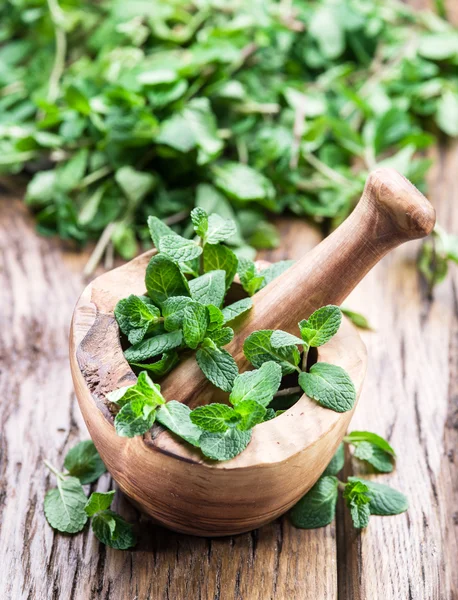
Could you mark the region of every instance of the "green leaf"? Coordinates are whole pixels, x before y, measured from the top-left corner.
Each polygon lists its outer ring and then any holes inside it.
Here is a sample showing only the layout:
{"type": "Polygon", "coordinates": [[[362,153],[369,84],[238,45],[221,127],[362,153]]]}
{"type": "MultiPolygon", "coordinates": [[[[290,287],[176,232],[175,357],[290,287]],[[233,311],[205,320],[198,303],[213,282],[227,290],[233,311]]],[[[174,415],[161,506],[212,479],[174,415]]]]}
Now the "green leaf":
{"type": "Polygon", "coordinates": [[[104,493],[98,492],[93,492],[89,498],[85,506],[85,510],[86,514],[90,517],[101,511],[108,509],[111,505],[115,494],[115,490],[104,493]]]}
{"type": "Polygon", "coordinates": [[[253,304],[251,298],[244,298],[236,302],[223,308],[222,312],[224,319],[224,324],[225,324],[245,313],[252,308],[253,304]]]}
{"type": "Polygon", "coordinates": [[[106,472],[106,468],[95,446],[92,441],[88,440],[79,443],[70,450],[65,457],[64,466],[72,477],[78,478],[83,485],[91,483],[97,480],[102,474],[106,472]]]}
{"type": "Polygon", "coordinates": [[[194,302],[189,296],[176,296],[170,298],[163,303],[162,308],[162,312],[164,319],[164,326],[167,331],[174,331],[183,327],[182,326],[185,308],[194,302]]]}
{"type": "Polygon", "coordinates": [[[289,346],[282,348],[274,348],[271,343],[272,330],[260,330],[252,333],[246,338],[243,346],[243,350],[246,358],[257,368],[261,367],[265,362],[272,361],[276,362],[281,366],[283,375],[293,373],[297,368],[300,358],[300,354],[296,346],[289,346]]]}
{"type": "Polygon", "coordinates": [[[373,445],[378,447],[386,453],[394,457],[396,456],[395,452],[391,445],[382,437],[374,433],[366,431],[353,431],[345,436],[344,441],[355,445],[361,442],[368,442],[373,445]]]}
{"type": "Polygon", "coordinates": [[[385,516],[400,514],[408,509],[408,501],[405,495],[389,486],[371,481],[355,477],[349,477],[349,482],[360,482],[368,488],[366,493],[370,500],[369,505],[371,514],[385,516]]]}
{"type": "Polygon", "coordinates": [[[131,524],[127,523],[124,519],[114,512],[110,510],[106,510],[97,514],[92,520],[92,530],[99,541],[104,544],[118,550],[125,550],[136,545],[136,538],[131,524]]]}
{"type": "Polygon", "coordinates": [[[341,324],[342,314],[340,308],[332,305],[328,305],[321,308],[316,311],[307,319],[302,320],[299,324],[299,328],[303,339],[309,346],[316,347],[321,346],[332,338],[337,332],[341,324]]]}
{"type": "Polygon", "coordinates": [[[178,262],[183,262],[193,260],[202,254],[202,248],[192,240],[187,239],[175,234],[171,235],[162,236],[159,242],[159,251],[165,254],[172,259],[178,262]]]}
{"type": "Polygon", "coordinates": [[[207,310],[209,319],[208,331],[213,332],[220,329],[224,323],[224,317],[223,313],[220,309],[215,306],[210,304],[206,306],[207,310]]]}
{"type": "Polygon", "coordinates": [[[260,173],[248,166],[240,163],[226,161],[213,168],[214,178],[214,184],[230,197],[243,202],[260,201],[267,207],[273,207],[273,203],[275,196],[275,190],[270,180],[265,177],[260,173]]]}
{"type": "Polygon", "coordinates": [[[208,230],[208,214],[203,208],[197,207],[191,211],[191,219],[193,224],[194,230],[199,237],[204,238],[208,230]]]}
{"type": "Polygon", "coordinates": [[[437,105],[436,120],[439,127],[448,135],[452,137],[458,137],[458,103],[457,90],[453,90],[449,89],[444,92],[437,105]]]}
{"type": "Polygon", "coordinates": [[[161,306],[168,298],[178,296],[190,296],[190,291],[189,286],[179,267],[175,262],[163,255],[159,254],[152,257],[146,269],[145,283],[148,294],[151,299],[156,305],[161,306]]]}
{"type": "Polygon", "coordinates": [[[190,281],[189,286],[192,298],[196,301],[204,305],[208,305],[211,304],[220,307],[224,298],[226,289],[225,284],[225,279],[226,275],[224,271],[220,270],[211,271],[190,281]]]}
{"type": "Polygon", "coordinates": [[[300,338],[284,331],[276,330],[272,332],[271,341],[272,347],[276,348],[280,348],[293,345],[303,345],[304,341],[300,338]]]}
{"type": "Polygon", "coordinates": [[[230,395],[230,402],[235,405],[246,400],[251,400],[256,402],[265,407],[271,402],[280,385],[282,377],[282,370],[280,365],[273,361],[269,361],[262,364],[260,368],[252,371],[248,371],[237,376],[234,382],[233,388],[230,395]]]}
{"type": "Polygon", "coordinates": [[[224,461],[233,458],[242,452],[247,446],[251,438],[251,431],[243,431],[233,428],[229,428],[223,433],[217,433],[205,431],[200,438],[200,446],[201,450],[205,456],[213,460],[224,461]]]}
{"type": "Polygon", "coordinates": [[[183,333],[179,330],[169,332],[150,338],[148,338],[129,348],[123,353],[128,362],[142,362],[163,353],[174,349],[181,345],[183,340],[183,333]]]}
{"type": "Polygon", "coordinates": [[[243,289],[251,296],[261,289],[264,285],[264,276],[257,274],[256,266],[252,260],[240,258],[238,262],[238,272],[243,289]]]}
{"type": "Polygon", "coordinates": [[[75,85],[71,85],[66,88],[65,94],[65,99],[69,107],[81,113],[86,116],[91,113],[91,108],[88,99],[75,85]]]}
{"type": "Polygon", "coordinates": [[[234,337],[234,330],[229,327],[224,327],[224,328],[210,332],[206,335],[219,347],[225,346],[231,342],[234,337]]]}
{"type": "Polygon", "coordinates": [[[156,248],[159,249],[159,243],[162,237],[173,235],[176,235],[174,231],[167,225],[161,220],[154,216],[150,216],[148,219],[148,226],[153,243],[156,248]]]}
{"type": "Polygon", "coordinates": [[[225,271],[225,281],[226,291],[230,287],[237,271],[238,261],[237,257],[227,246],[206,244],[203,253],[203,264],[204,272],[219,270],[225,271]]]}
{"type": "Polygon", "coordinates": [[[65,533],[76,533],[82,530],[87,521],[87,516],[84,509],[87,499],[84,493],[80,480],[75,477],[65,477],[57,476],[57,488],[49,490],[45,496],[44,505],[44,510],[47,521],[53,528],[65,533]]]}
{"type": "Polygon", "coordinates": [[[238,374],[238,369],[234,359],[226,350],[219,348],[210,340],[207,337],[201,347],[197,350],[196,359],[205,376],[215,385],[224,391],[229,392],[231,391],[234,381],[238,374]]]}
{"type": "Polygon", "coordinates": [[[237,228],[235,222],[231,219],[225,219],[216,214],[211,214],[208,218],[208,228],[204,240],[206,244],[217,244],[230,238],[237,234],[237,228]]]}
{"type": "Polygon", "coordinates": [[[153,406],[143,400],[135,399],[123,405],[121,409],[117,414],[114,421],[116,432],[119,436],[131,438],[146,433],[152,426],[155,420],[156,412],[153,406]]]}
{"type": "Polygon", "coordinates": [[[133,207],[136,207],[154,187],[157,179],[151,174],[138,171],[130,166],[123,166],[115,172],[115,179],[121,189],[133,207]]]}
{"type": "Polygon", "coordinates": [[[151,329],[155,325],[161,320],[160,310],[153,305],[150,299],[145,297],[131,295],[119,301],[116,306],[114,312],[115,317],[122,332],[127,335],[130,343],[135,344],[143,340],[144,337],[151,329]]]}
{"type": "Polygon", "coordinates": [[[199,440],[201,435],[201,431],[191,420],[191,411],[188,406],[174,400],[171,400],[157,410],[157,421],[173,433],[177,435],[196,447],[199,447],[199,440]]]}
{"type": "Polygon", "coordinates": [[[368,487],[361,481],[352,479],[346,483],[343,495],[347,505],[350,511],[354,527],[358,529],[364,528],[368,525],[371,512],[369,507],[370,499],[368,493],[368,487]]]}
{"type": "Polygon", "coordinates": [[[134,367],[144,370],[148,371],[151,376],[155,378],[160,378],[169,372],[178,363],[179,359],[178,353],[173,350],[172,351],[164,352],[161,358],[155,362],[151,363],[146,363],[130,362],[129,364],[134,367]]]}
{"type": "Polygon", "coordinates": [[[191,349],[195,349],[203,340],[205,336],[209,322],[208,314],[205,306],[197,302],[191,302],[185,308],[183,314],[183,336],[185,344],[191,349]]]}
{"type": "Polygon", "coordinates": [[[216,403],[206,405],[197,407],[191,413],[190,418],[192,423],[204,431],[215,432],[224,432],[230,427],[235,427],[240,420],[240,418],[234,409],[224,404],[216,403]]]}
{"type": "Polygon", "coordinates": [[[296,527],[306,529],[311,529],[323,527],[328,525],[333,521],[335,514],[336,504],[338,496],[338,478],[331,476],[322,476],[310,490],[290,511],[290,517],[292,524],[296,527]]]}
{"type": "Polygon", "coordinates": [[[353,456],[372,465],[377,471],[387,473],[393,470],[392,457],[377,446],[369,442],[363,441],[356,443],[353,456]]]}
{"type": "Polygon", "coordinates": [[[361,329],[373,330],[366,317],[359,313],[350,310],[346,308],[341,307],[341,312],[349,318],[355,326],[361,329]]]}
{"type": "Polygon", "coordinates": [[[345,48],[345,33],[342,21],[334,6],[330,5],[322,5],[314,12],[309,24],[309,34],[317,43],[320,51],[327,59],[336,59],[342,54],[345,48]]]}
{"type": "Polygon", "coordinates": [[[216,121],[209,99],[205,97],[199,97],[190,101],[183,111],[183,115],[187,126],[191,131],[198,149],[197,164],[204,165],[217,157],[224,147],[223,141],[219,138],[216,121]]]}
{"type": "Polygon", "coordinates": [[[235,405],[234,410],[240,417],[240,420],[237,424],[237,428],[243,431],[251,430],[256,424],[263,422],[266,412],[266,408],[262,405],[254,400],[242,400],[235,405]]]}
{"type": "Polygon", "coordinates": [[[326,363],[319,362],[313,365],[308,373],[302,372],[299,376],[299,384],[308,397],[315,399],[322,406],[338,412],[346,412],[352,408],[356,400],[356,393],[354,385],[346,371],[340,367],[326,363]]]}
{"type": "Polygon", "coordinates": [[[139,401],[155,407],[166,402],[160,391],[160,385],[153,383],[147,372],[141,372],[138,377],[136,384],[120,388],[107,394],[106,396],[109,401],[117,404],[121,407],[132,401],[139,401]]]}
{"type": "Polygon", "coordinates": [[[328,465],[323,473],[323,476],[331,475],[335,476],[341,471],[344,466],[345,454],[344,444],[342,442],[338,447],[336,452],[328,465]]]}

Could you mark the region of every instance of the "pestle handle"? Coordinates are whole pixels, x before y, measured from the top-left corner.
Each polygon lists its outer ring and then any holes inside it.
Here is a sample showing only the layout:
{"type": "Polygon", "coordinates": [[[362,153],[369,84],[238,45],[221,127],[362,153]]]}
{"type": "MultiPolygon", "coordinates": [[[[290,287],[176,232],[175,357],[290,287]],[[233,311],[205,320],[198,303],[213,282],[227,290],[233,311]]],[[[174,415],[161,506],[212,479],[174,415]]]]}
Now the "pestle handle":
{"type": "MultiPolygon", "coordinates": [[[[236,329],[234,340],[226,347],[235,359],[241,372],[251,367],[243,355],[243,344],[246,337],[256,329],[280,329],[297,334],[297,323],[320,307],[329,304],[340,305],[366,273],[388,252],[404,242],[426,236],[432,231],[435,221],[435,211],[427,199],[406,179],[393,169],[380,168],[370,174],[359,202],[352,214],[330,235],[305,256],[253,297],[253,307],[236,329]]],[[[193,404],[211,396],[215,389],[206,380],[192,358],[180,364],[164,382],[163,389],[165,396],[193,404]]]]}

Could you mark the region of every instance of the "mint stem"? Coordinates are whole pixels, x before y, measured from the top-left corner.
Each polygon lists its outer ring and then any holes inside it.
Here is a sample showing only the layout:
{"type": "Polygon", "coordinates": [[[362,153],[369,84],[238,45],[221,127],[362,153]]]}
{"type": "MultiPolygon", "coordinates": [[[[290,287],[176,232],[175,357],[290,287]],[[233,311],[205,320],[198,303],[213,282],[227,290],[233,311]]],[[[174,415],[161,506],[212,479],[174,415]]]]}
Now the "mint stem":
{"type": "Polygon", "coordinates": [[[48,460],[44,459],[43,461],[45,465],[56,477],[60,479],[64,479],[64,475],[55,468],[48,460]]]}
{"type": "Polygon", "coordinates": [[[274,394],[273,398],[279,397],[286,396],[301,392],[302,390],[299,385],[294,387],[286,388],[285,388],[278,391],[274,394]]]}

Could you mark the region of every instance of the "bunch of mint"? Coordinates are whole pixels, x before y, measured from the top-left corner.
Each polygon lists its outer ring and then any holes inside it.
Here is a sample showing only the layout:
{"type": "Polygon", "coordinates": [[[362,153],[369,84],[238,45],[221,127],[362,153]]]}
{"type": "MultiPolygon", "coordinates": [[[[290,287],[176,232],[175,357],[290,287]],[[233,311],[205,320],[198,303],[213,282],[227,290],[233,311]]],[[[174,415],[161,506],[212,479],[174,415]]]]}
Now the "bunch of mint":
{"type": "MultiPolygon", "coordinates": [[[[399,514],[407,510],[408,506],[407,498],[400,492],[384,484],[380,484],[370,480],[352,476],[345,482],[340,481],[337,476],[344,466],[345,458],[344,443],[341,443],[331,461],[317,482],[310,490],[291,510],[289,514],[291,522],[297,527],[307,529],[312,529],[326,526],[332,522],[335,516],[339,490],[343,491],[343,496],[350,513],[354,527],[358,529],[367,527],[371,515],[389,516],[399,514]]],[[[344,438],[344,442],[355,446],[353,456],[363,461],[375,472],[392,472],[395,452],[388,442],[380,436],[374,433],[365,431],[353,431],[344,438]]]]}
{"type": "Polygon", "coordinates": [[[99,541],[113,548],[124,550],[132,547],[137,543],[132,526],[110,508],[115,494],[114,490],[105,493],[99,492],[93,492],[88,499],[82,485],[94,483],[106,470],[105,466],[91,440],[79,443],[68,452],[64,461],[65,472],[60,472],[47,461],[45,463],[49,470],[55,475],[57,482],[57,487],[47,491],[44,502],[44,509],[46,518],[51,527],[63,533],[74,534],[83,530],[89,518],[92,519],[92,530],[99,541]]]}
{"type": "Polygon", "coordinates": [[[134,256],[140,243],[149,245],[145,217],[151,213],[186,234],[183,221],[195,205],[237,222],[231,241],[244,249],[273,247],[279,236],[266,217],[270,213],[292,212],[317,221],[340,222],[358,199],[369,171],[378,165],[395,167],[422,189],[430,162],[422,152],[436,141],[438,131],[455,138],[458,134],[457,30],[433,13],[416,12],[397,0],[328,0],[281,2],[193,3],[186,0],[93,2],[89,0],[5,0],[0,9],[0,173],[26,173],[30,178],[25,201],[36,212],[39,231],[82,242],[100,238],[99,257],[110,243],[125,259],[134,256]]]}

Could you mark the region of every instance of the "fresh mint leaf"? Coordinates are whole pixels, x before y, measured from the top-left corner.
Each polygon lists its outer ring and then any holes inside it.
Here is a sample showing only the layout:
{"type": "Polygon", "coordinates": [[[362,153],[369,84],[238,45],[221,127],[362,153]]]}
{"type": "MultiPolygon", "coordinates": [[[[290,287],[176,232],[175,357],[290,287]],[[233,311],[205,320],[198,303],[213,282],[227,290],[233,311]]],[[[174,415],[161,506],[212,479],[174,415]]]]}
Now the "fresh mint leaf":
{"type": "Polygon", "coordinates": [[[366,431],[353,431],[345,436],[344,441],[355,445],[361,442],[368,442],[374,445],[379,447],[380,449],[394,457],[396,456],[395,452],[391,445],[382,437],[374,433],[366,431]]]}
{"type": "Polygon", "coordinates": [[[234,384],[230,396],[230,401],[234,406],[246,400],[251,400],[256,402],[265,407],[271,402],[280,385],[282,377],[282,370],[280,365],[273,361],[269,361],[262,364],[259,369],[248,371],[239,375],[235,379],[234,384]]]}
{"type": "Polygon", "coordinates": [[[191,219],[193,224],[194,230],[199,237],[204,238],[208,230],[208,214],[203,208],[197,207],[191,211],[191,219]]]}
{"type": "Polygon", "coordinates": [[[271,420],[274,418],[275,418],[276,414],[275,410],[272,408],[267,408],[266,411],[264,418],[264,422],[271,420]]]}
{"type": "Polygon", "coordinates": [[[366,493],[370,500],[369,505],[371,514],[385,516],[400,514],[408,509],[408,501],[405,495],[389,486],[371,481],[355,477],[349,477],[349,482],[353,483],[358,482],[362,483],[367,489],[366,493]]]}
{"type": "Polygon", "coordinates": [[[393,465],[391,455],[382,450],[377,446],[369,442],[362,441],[357,443],[353,455],[354,457],[367,462],[375,468],[378,472],[388,473],[393,470],[393,465]]]}
{"type": "Polygon", "coordinates": [[[77,533],[83,529],[87,521],[87,516],[84,509],[87,501],[87,499],[79,479],[75,477],[58,475],[57,478],[57,488],[49,490],[46,494],[44,502],[44,510],[47,521],[53,528],[61,532],[68,533],[77,533]]]}
{"type": "Polygon", "coordinates": [[[243,314],[252,308],[253,304],[251,298],[244,298],[232,304],[227,306],[222,309],[222,313],[224,318],[224,324],[229,322],[243,314]]]}
{"type": "Polygon", "coordinates": [[[221,328],[225,321],[223,313],[220,309],[215,306],[210,304],[211,305],[207,305],[207,309],[209,321],[208,330],[210,332],[214,332],[221,328]]]}
{"type": "Polygon", "coordinates": [[[175,232],[161,220],[154,216],[150,216],[147,221],[149,230],[154,246],[159,250],[159,243],[161,238],[165,236],[175,235],[175,232]]]}
{"type": "Polygon", "coordinates": [[[235,405],[234,408],[235,413],[240,417],[240,421],[236,425],[239,430],[244,431],[250,430],[259,423],[263,422],[266,412],[265,407],[253,400],[242,400],[235,405]]]}
{"type": "Polygon", "coordinates": [[[251,438],[251,431],[243,431],[233,428],[229,428],[225,432],[219,433],[204,431],[200,439],[200,446],[201,450],[205,456],[213,460],[224,461],[233,458],[242,452],[247,446],[251,438]]]}
{"type": "Polygon", "coordinates": [[[159,254],[152,257],[146,269],[145,283],[148,294],[151,299],[156,305],[161,306],[168,298],[178,296],[190,296],[190,291],[189,286],[178,265],[174,261],[161,254],[159,254]]]}
{"type": "Polygon", "coordinates": [[[343,496],[350,511],[354,527],[358,529],[367,527],[371,513],[369,504],[370,502],[370,498],[368,494],[369,489],[362,481],[356,480],[349,480],[345,486],[343,496]]]}
{"type": "Polygon", "coordinates": [[[163,353],[174,349],[180,346],[183,340],[183,335],[180,330],[176,330],[149,338],[148,338],[129,348],[123,353],[128,362],[142,362],[163,353]]]}
{"type": "Polygon", "coordinates": [[[240,420],[240,418],[234,409],[224,404],[214,403],[195,408],[191,413],[190,418],[192,423],[204,431],[215,432],[224,432],[230,427],[235,427],[240,420]]]}
{"type": "Polygon", "coordinates": [[[78,478],[83,485],[91,483],[97,480],[102,474],[106,472],[106,468],[93,442],[89,440],[79,443],[70,450],[65,457],[64,466],[68,471],[70,476],[78,478]]]}
{"type": "Polygon", "coordinates": [[[213,331],[207,334],[210,339],[219,347],[224,346],[231,342],[234,336],[234,330],[229,327],[224,327],[224,328],[213,331]]]}
{"type": "Polygon", "coordinates": [[[185,344],[191,349],[195,349],[203,341],[209,324],[208,312],[205,306],[197,302],[192,302],[185,307],[183,314],[183,336],[185,344]]]}
{"type": "Polygon", "coordinates": [[[202,254],[202,247],[197,244],[192,240],[187,239],[175,234],[173,235],[162,236],[159,242],[159,251],[175,261],[182,262],[193,260],[202,254]]]}
{"type": "Polygon", "coordinates": [[[132,207],[136,207],[156,184],[156,178],[152,174],[139,171],[130,166],[123,166],[115,172],[115,180],[129,201],[132,207]]]}
{"type": "Polygon", "coordinates": [[[114,421],[116,432],[119,436],[131,438],[146,433],[152,426],[155,420],[156,414],[155,407],[143,400],[139,399],[135,399],[124,405],[117,414],[114,421]]]}
{"type": "Polygon", "coordinates": [[[141,372],[138,377],[135,385],[125,386],[107,394],[106,396],[109,401],[117,404],[121,407],[134,400],[140,401],[149,404],[154,407],[164,403],[165,401],[160,391],[160,386],[154,383],[146,372],[141,372]]]}
{"type": "Polygon", "coordinates": [[[317,482],[301,499],[291,510],[289,514],[292,524],[296,527],[306,529],[311,529],[323,527],[329,525],[334,518],[338,494],[338,479],[333,476],[323,476],[317,482]]]}
{"type": "Polygon", "coordinates": [[[356,400],[356,393],[354,385],[346,371],[338,366],[320,362],[313,365],[308,373],[304,372],[300,373],[299,378],[299,384],[303,390],[309,397],[314,399],[322,406],[338,412],[346,412],[352,408],[356,400]]]}
{"type": "Polygon", "coordinates": [[[122,333],[128,336],[129,342],[133,344],[140,342],[153,326],[160,322],[161,316],[159,309],[152,304],[151,299],[144,297],[131,295],[126,298],[119,301],[115,307],[114,314],[122,333]]]}
{"type": "Polygon", "coordinates": [[[245,258],[239,258],[237,272],[238,272],[243,289],[251,296],[253,295],[263,287],[264,283],[264,277],[257,273],[255,262],[245,258]]]}
{"type": "Polygon", "coordinates": [[[366,317],[359,313],[355,312],[341,306],[341,312],[348,317],[353,324],[357,327],[361,329],[368,330],[373,330],[366,317]]]}
{"type": "Polygon", "coordinates": [[[307,319],[302,320],[299,324],[299,328],[301,333],[302,338],[309,346],[316,347],[321,346],[332,338],[338,330],[341,324],[342,314],[340,308],[332,305],[328,305],[321,308],[316,311],[307,319]]]}
{"type": "Polygon", "coordinates": [[[271,339],[273,332],[272,330],[261,330],[254,332],[247,337],[243,346],[245,357],[257,368],[261,367],[265,362],[272,361],[276,362],[281,366],[283,375],[293,373],[297,368],[300,358],[300,354],[296,346],[289,346],[282,348],[274,348],[271,343],[271,339]]]}
{"type": "Polygon", "coordinates": [[[105,510],[95,515],[92,520],[92,530],[99,541],[108,546],[118,550],[125,550],[131,548],[136,544],[136,539],[132,525],[128,523],[116,513],[110,510],[105,510]]]}
{"type": "Polygon", "coordinates": [[[304,341],[300,338],[284,331],[279,330],[275,330],[272,334],[271,339],[271,343],[272,347],[276,348],[280,348],[288,346],[297,345],[303,345],[304,341]]]}
{"type": "Polygon", "coordinates": [[[201,346],[197,351],[196,355],[196,359],[205,376],[215,385],[224,391],[229,392],[231,391],[234,381],[238,374],[238,368],[233,357],[225,350],[217,347],[212,340],[206,338],[201,346]]]}
{"type": "Polygon", "coordinates": [[[225,219],[217,214],[211,214],[208,218],[208,229],[204,238],[204,242],[207,244],[217,244],[224,241],[237,234],[237,228],[235,222],[231,219],[225,219]]]}
{"type": "Polygon", "coordinates": [[[115,494],[115,490],[104,493],[98,492],[93,492],[87,501],[84,509],[88,517],[91,517],[97,513],[104,510],[108,509],[111,505],[115,494]]]}
{"type": "Polygon", "coordinates": [[[234,162],[227,161],[218,165],[213,168],[215,186],[220,189],[229,197],[242,202],[258,201],[268,208],[274,208],[275,190],[270,180],[250,167],[246,165],[234,162]]]}
{"type": "Polygon", "coordinates": [[[213,305],[220,308],[226,292],[225,281],[226,275],[223,270],[216,270],[214,271],[210,271],[201,276],[194,279],[189,282],[189,286],[192,298],[196,301],[204,305],[213,305]]]}
{"type": "Polygon", "coordinates": [[[184,311],[187,306],[194,301],[188,296],[176,296],[170,298],[163,303],[162,308],[162,312],[164,319],[164,328],[169,332],[181,329],[183,321],[184,311]]]}
{"type": "Polygon", "coordinates": [[[157,412],[157,421],[173,433],[182,438],[194,446],[199,447],[199,440],[201,435],[201,431],[191,420],[191,411],[188,406],[174,400],[171,400],[159,408],[157,412]]]}
{"type": "Polygon", "coordinates": [[[344,445],[342,442],[338,447],[336,452],[328,465],[323,473],[323,477],[324,476],[330,475],[335,476],[341,471],[344,466],[345,452],[344,445]]]}
{"type": "Polygon", "coordinates": [[[230,287],[237,271],[238,263],[237,257],[227,246],[206,244],[203,253],[203,262],[204,272],[219,270],[225,271],[225,279],[226,291],[230,287]]]}
{"type": "Polygon", "coordinates": [[[129,362],[130,366],[135,367],[139,369],[148,371],[150,375],[154,378],[160,378],[169,372],[178,363],[179,359],[178,353],[174,350],[163,353],[160,359],[152,363],[145,363],[129,362]]]}

